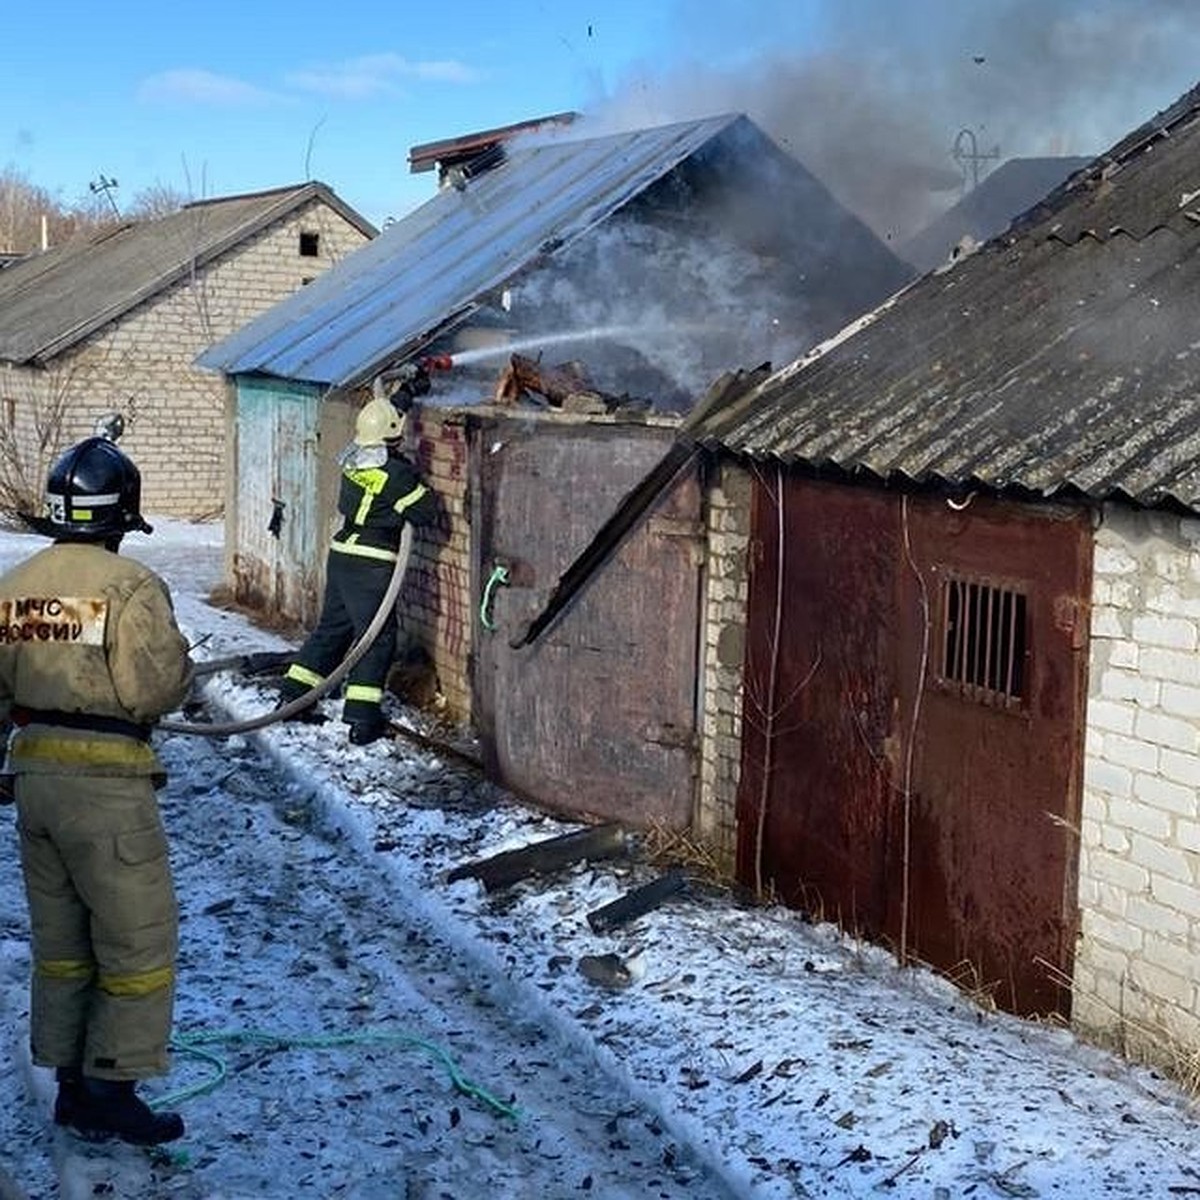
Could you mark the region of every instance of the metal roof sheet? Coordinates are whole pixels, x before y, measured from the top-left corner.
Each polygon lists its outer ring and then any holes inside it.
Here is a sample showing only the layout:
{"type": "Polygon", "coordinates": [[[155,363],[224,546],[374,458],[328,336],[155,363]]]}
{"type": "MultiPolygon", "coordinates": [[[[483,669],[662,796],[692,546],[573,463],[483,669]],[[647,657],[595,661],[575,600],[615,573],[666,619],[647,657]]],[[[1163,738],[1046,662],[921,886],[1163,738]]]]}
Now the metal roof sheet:
{"type": "Polygon", "coordinates": [[[944,272],[927,275],[840,335],[778,372],[728,408],[711,415],[700,435],[707,443],[748,455],[836,468],[840,472],[1033,492],[1125,497],[1147,505],[1178,503],[1200,511],[1200,331],[1195,316],[1200,277],[1200,101],[1198,89],[1151,138],[1126,138],[1121,158],[1111,151],[1001,236],[944,272]]]}
{"type": "Polygon", "coordinates": [[[446,188],[310,284],[202,354],[198,365],[230,374],[260,373],[340,387],[358,384],[470,314],[478,304],[522,272],[601,221],[744,117],[727,115],[594,138],[558,137],[534,144],[511,143],[505,163],[471,180],[463,189],[446,188]]]}
{"type": "Polygon", "coordinates": [[[161,219],[130,223],[86,237],[75,238],[45,252],[22,259],[0,272],[0,360],[23,363],[47,361],[176,282],[189,272],[231,249],[282,217],[319,199],[333,207],[370,235],[375,229],[320,182],[310,182],[279,189],[193,203],[161,219]]]}

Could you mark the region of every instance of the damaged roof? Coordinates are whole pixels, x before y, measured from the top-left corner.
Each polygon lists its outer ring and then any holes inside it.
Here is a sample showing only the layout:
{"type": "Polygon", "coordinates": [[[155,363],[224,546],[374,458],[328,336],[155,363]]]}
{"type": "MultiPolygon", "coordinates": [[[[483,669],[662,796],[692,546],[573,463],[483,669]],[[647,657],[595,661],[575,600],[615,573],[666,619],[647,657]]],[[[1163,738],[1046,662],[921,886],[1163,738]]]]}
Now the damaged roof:
{"type": "Polygon", "coordinates": [[[725,115],[599,137],[555,137],[510,143],[503,163],[457,188],[448,187],[316,279],[300,293],[283,301],[197,358],[198,365],[229,374],[259,373],[339,387],[358,385],[466,319],[519,274],[543,261],[622,207],[706,145],[739,125],[753,127],[743,115],[725,115]]]}
{"type": "Polygon", "coordinates": [[[930,482],[1028,493],[1129,499],[1146,506],[1181,505],[1200,512],[1200,330],[1196,298],[1200,293],[1200,91],[1198,86],[1068,180],[996,238],[947,270],[926,275],[877,309],[710,417],[699,435],[706,443],[741,454],[891,481],[930,482]]]}
{"type": "Polygon", "coordinates": [[[479,155],[519,136],[539,131],[551,126],[566,126],[579,119],[580,115],[573,111],[565,111],[543,117],[411,146],[408,159],[411,173],[419,173],[470,161],[472,157],[479,155]]]}
{"type": "Polygon", "coordinates": [[[20,364],[42,364],[71,347],[282,218],[320,199],[370,237],[376,232],[372,225],[338,198],[327,185],[314,181],[278,189],[194,202],[163,218],[127,223],[70,240],[44,252],[22,258],[0,273],[0,360],[20,364]]]}

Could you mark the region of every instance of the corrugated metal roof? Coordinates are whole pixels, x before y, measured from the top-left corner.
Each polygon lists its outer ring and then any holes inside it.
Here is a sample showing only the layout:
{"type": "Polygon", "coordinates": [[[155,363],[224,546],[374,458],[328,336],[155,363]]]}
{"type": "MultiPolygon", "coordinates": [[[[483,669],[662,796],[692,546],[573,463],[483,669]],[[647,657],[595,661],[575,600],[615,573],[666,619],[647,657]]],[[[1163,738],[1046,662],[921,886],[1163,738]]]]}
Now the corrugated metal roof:
{"type": "Polygon", "coordinates": [[[230,374],[260,373],[342,387],[364,382],[390,361],[409,354],[434,335],[468,316],[478,303],[527,268],[597,224],[744,117],[727,115],[602,137],[510,145],[504,164],[472,180],[462,191],[448,187],[314,281],[199,357],[198,365],[230,374]]]}
{"type": "Polygon", "coordinates": [[[91,236],[73,239],[48,251],[22,259],[0,272],[0,360],[22,363],[47,361],[176,282],[189,272],[228,251],[277,220],[319,199],[332,207],[367,234],[375,233],[373,226],[343,202],[323,183],[311,182],[279,189],[193,203],[170,215],[152,221],[132,222],[91,236]]]}
{"type": "Polygon", "coordinates": [[[927,275],[840,336],[779,372],[706,423],[701,438],[736,452],[875,476],[1028,491],[1046,496],[1074,490],[1096,498],[1125,497],[1150,506],[1176,502],[1200,511],[1200,329],[1196,316],[1200,277],[1200,88],[1116,147],[994,241],[945,272],[927,275]]]}

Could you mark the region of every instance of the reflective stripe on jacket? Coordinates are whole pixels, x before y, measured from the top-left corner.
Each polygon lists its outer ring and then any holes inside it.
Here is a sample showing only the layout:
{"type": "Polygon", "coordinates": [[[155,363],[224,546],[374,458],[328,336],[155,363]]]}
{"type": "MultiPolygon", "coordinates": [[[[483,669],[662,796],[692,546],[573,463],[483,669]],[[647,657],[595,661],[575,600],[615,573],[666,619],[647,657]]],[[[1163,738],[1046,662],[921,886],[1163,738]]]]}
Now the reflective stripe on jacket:
{"type": "Polygon", "coordinates": [[[428,524],[434,513],[434,497],[410,462],[402,456],[391,455],[380,465],[348,466],[343,469],[338,500],[338,510],[345,519],[343,526],[333,537],[330,547],[331,551],[395,562],[401,530],[406,521],[416,525],[428,524]]]}
{"type": "Polygon", "coordinates": [[[155,752],[146,742],[119,735],[98,734],[50,726],[32,724],[19,730],[13,738],[9,749],[8,768],[15,773],[154,776],[162,773],[162,767],[155,752]]]}

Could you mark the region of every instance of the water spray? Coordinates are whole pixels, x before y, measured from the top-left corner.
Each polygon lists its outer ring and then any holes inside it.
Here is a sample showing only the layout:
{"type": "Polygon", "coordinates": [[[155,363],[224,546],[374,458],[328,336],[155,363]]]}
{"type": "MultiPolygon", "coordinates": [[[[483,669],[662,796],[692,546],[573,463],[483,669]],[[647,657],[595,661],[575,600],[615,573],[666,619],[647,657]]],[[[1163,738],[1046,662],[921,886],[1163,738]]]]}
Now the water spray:
{"type": "Polygon", "coordinates": [[[459,367],[528,350],[557,345],[613,339],[626,339],[632,342],[645,342],[653,338],[661,338],[664,332],[676,334],[708,330],[706,325],[671,325],[669,330],[653,330],[641,325],[622,325],[596,326],[588,329],[540,335],[531,335],[494,345],[474,348],[456,353],[452,357],[453,365],[459,367]]]}

